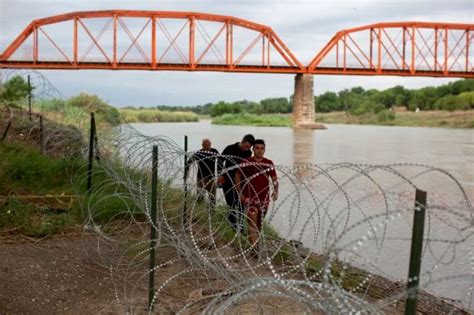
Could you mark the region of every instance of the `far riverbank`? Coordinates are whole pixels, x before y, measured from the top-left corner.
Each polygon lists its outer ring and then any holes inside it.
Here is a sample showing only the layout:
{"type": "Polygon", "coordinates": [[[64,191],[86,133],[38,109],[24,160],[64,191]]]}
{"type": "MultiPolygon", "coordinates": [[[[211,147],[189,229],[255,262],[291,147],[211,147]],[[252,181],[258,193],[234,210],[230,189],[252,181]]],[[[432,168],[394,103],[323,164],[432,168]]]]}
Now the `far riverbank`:
{"type": "MultiPolygon", "coordinates": [[[[358,116],[351,115],[344,112],[316,113],[316,122],[320,123],[339,124],[379,125],[386,126],[434,127],[439,128],[474,128],[474,109],[467,111],[421,111],[417,113],[413,112],[393,112],[383,111],[377,115],[373,114],[358,116]]],[[[239,125],[262,126],[292,126],[292,116],[287,114],[270,114],[266,115],[244,114],[227,114],[212,118],[212,124],[225,125],[239,125]]]]}

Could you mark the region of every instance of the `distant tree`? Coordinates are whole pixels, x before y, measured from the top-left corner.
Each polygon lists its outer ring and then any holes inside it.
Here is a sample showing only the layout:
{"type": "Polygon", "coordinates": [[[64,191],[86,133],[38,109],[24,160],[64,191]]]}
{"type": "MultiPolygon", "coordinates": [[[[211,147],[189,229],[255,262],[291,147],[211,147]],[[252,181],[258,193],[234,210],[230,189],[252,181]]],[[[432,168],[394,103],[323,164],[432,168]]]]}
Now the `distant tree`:
{"type": "MultiPolygon", "coordinates": [[[[120,123],[120,114],[118,110],[113,107],[96,95],[84,93],[79,94],[79,95],[69,98],[68,102],[71,106],[81,108],[88,112],[95,112],[99,120],[103,120],[110,124],[115,125],[120,123]]],[[[143,107],[139,108],[143,110],[143,107]]]]}
{"type": "Polygon", "coordinates": [[[447,95],[435,101],[435,108],[438,109],[452,111],[459,109],[459,101],[457,96],[453,95],[447,95]]]}
{"type": "Polygon", "coordinates": [[[34,90],[34,87],[29,87],[26,81],[21,76],[17,75],[10,79],[4,84],[0,88],[0,103],[6,106],[15,107],[19,107],[24,99],[28,96],[30,91],[34,90]]]}
{"type": "Polygon", "coordinates": [[[361,87],[353,87],[351,90],[352,93],[359,94],[364,94],[365,90],[361,87]]]}
{"type": "Polygon", "coordinates": [[[465,109],[474,109],[474,91],[469,91],[471,92],[464,92],[458,95],[461,105],[462,104],[468,105],[469,106],[465,109]]]}
{"type": "Polygon", "coordinates": [[[379,91],[381,92],[374,94],[371,98],[375,103],[382,104],[386,109],[390,108],[396,104],[396,96],[397,96],[392,90],[388,89],[387,90],[379,91]]]}
{"type": "Polygon", "coordinates": [[[436,109],[452,111],[457,110],[468,110],[474,107],[474,92],[465,92],[458,95],[447,95],[437,100],[435,104],[436,109]]]}
{"type": "Polygon", "coordinates": [[[223,102],[225,101],[221,101],[211,106],[209,114],[213,117],[219,116],[225,114],[229,114],[227,113],[233,114],[242,112],[242,108],[238,104],[234,103],[234,104],[223,102]]]}
{"type": "Polygon", "coordinates": [[[361,94],[352,92],[352,90],[344,89],[338,93],[338,96],[340,100],[341,104],[341,109],[348,111],[352,108],[356,107],[364,98],[361,94]]]}
{"type": "Polygon", "coordinates": [[[450,83],[451,89],[451,94],[455,95],[460,94],[464,92],[474,92],[474,80],[470,79],[466,79],[462,80],[458,80],[454,82],[450,83]]]}
{"type": "Polygon", "coordinates": [[[286,97],[283,97],[279,98],[270,98],[264,99],[260,101],[260,104],[264,113],[287,113],[291,111],[292,107],[286,97]]]}
{"type": "Polygon", "coordinates": [[[257,109],[259,106],[259,104],[258,103],[246,100],[240,100],[230,104],[233,104],[234,106],[238,106],[241,108],[242,112],[247,112],[254,113],[257,109]]]}
{"type": "Polygon", "coordinates": [[[316,112],[328,112],[342,110],[343,106],[341,101],[336,93],[328,91],[319,96],[315,97],[315,108],[316,112]]]}
{"type": "Polygon", "coordinates": [[[394,106],[407,106],[410,99],[411,94],[410,90],[404,88],[403,86],[397,85],[397,86],[387,89],[386,91],[393,95],[394,101],[395,102],[391,105],[394,106]]]}
{"type": "Polygon", "coordinates": [[[438,98],[437,95],[437,89],[434,87],[426,87],[421,89],[413,91],[410,99],[408,104],[410,110],[414,110],[418,108],[422,110],[431,110],[436,109],[435,104],[438,98]]]}
{"type": "Polygon", "coordinates": [[[348,111],[348,113],[352,115],[359,116],[367,114],[377,114],[382,111],[385,110],[385,106],[382,104],[378,103],[373,100],[369,98],[362,98],[362,99],[351,107],[348,111]]]}

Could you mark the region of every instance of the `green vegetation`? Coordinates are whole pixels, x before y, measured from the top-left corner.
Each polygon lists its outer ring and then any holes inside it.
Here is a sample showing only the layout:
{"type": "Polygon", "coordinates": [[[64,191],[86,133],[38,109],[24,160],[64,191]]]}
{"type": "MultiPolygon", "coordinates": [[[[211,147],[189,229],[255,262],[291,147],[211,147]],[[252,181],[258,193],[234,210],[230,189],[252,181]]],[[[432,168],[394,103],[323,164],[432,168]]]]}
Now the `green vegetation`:
{"type": "Polygon", "coordinates": [[[69,196],[74,194],[74,189],[71,180],[71,175],[78,170],[78,164],[72,160],[66,159],[56,159],[43,155],[25,144],[11,144],[1,142],[0,147],[0,188],[0,196],[12,196],[0,201],[0,230],[14,230],[24,235],[39,237],[64,231],[80,221],[78,208],[64,209],[63,204],[58,202],[61,196],[69,196]],[[40,198],[46,195],[55,195],[59,198],[40,198]],[[22,198],[25,196],[32,197],[27,199],[22,198]]]}
{"type": "Polygon", "coordinates": [[[26,99],[29,94],[29,92],[33,90],[33,87],[29,87],[26,81],[22,77],[17,75],[13,77],[2,85],[0,81],[0,106],[5,106],[10,107],[19,108],[26,99]]]}
{"type": "MultiPolygon", "coordinates": [[[[0,230],[14,230],[28,236],[45,236],[64,231],[75,225],[81,225],[88,213],[83,213],[83,205],[94,204],[94,220],[99,223],[108,222],[112,219],[120,219],[132,215],[144,219],[144,215],[139,213],[132,200],[123,197],[119,194],[128,192],[124,185],[116,182],[105,172],[101,170],[100,165],[96,165],[93,176],[94,192],[88,197],[86,193],[86,175],[87,169],[85,161],[79,157],[75,159],[57,159],[44,155],[25,144],[1,142],[0,147],[0,197],[0,230]]],[[[136,172],[120,168],[116,172],[127,172],[128,176],[145,177],[136,172]]]]}
{"type": "Polygon", "coordinates": [[[27,236],[38,237],[42,237],[53,234],[63,232],[70,228],[73,225],[78,223],[75,213],[59,212],[50,209],[46,206],[38,207],[28,202],[22,201],[12,196],[4,206],[0,212],[0,233],[3,229],[12,231],[13,230],[27,236]]]}
{"type": "Polygon", "coordinates": [[[77,167],[72,160],[64,159],[57,160],[41,154],[39,152],[25,144],[13,144],[3,143],[0,147],[0,185],[0,195],[23,194],[33,193],[36,194],[70,194],[74,193],[71,184],[70,176],[77,171],[77,167]]]}
{"type": "MultiPolygon", "coordinates": [[[[451,112],[447,111],[421,111],[417,113],[408,111],[404,112],[394,112],[384,109],[376,114],[374,113],[368,113],[356,116],[345,112],[316,113],[316,122],[320,123],[339,124],[356,124],[371,125],[394,126],[429,127],[458,128],[474,128],[474,111],[455,111],[451,112]]],[[[228,114],[214,118],[211,122],[215,124],[232,125],[274,126],[292,126],[291,115],[263,115],[259,116],[251,114],[242,114],[228,114]]]]}
{"type": "Polygon", "coordinates": [[[95,112],[95,115],[98,121],[103,121],[111,125],[117,125],[121,122],[120,119],[120,114],[118,110],[110,105],[99,97],[91,94],[82,93],[68,99],[68,103],[75,108],[79,108],[87,112],[95,112]]]}
{"type": "MultiPolygon", "coordinates": [[[[407,89],[401,86],[397,86],[383,90],[370,89],[366,90],[360,86],[336,92],[326,92],[315,97],[315,107],[318,122],[387,125],[469,128],[472,128],[472,119],[469,114],[455,115],[450,115],[446,112],[471,111],[474,107],[474,80],[463,79],[436,87],[426,87],[418,89],[407,89]],[[420,112],[437,111],[433,114],[412,116],[400,112],[399,108],[414,112],[417,108],[420,112]],[[323,113],[336,113],[327,116],[323,113]],[[433,119],[429,122],[424,120],[433,119]]],[[[191,111],[199,115],[207,115],[213,117],[213,124],[238,125],[274,126],[291,126],[291,119],[282,115],[270,115],[274,114],[287,114],[292,112],[293,100],[291,95],[289,98],[268,98],[255,102],[245,100],[233,102],[221,101],[193,107],[189,106],[184,107],[159,105],[157,109],[172,111],[184,110],[191,111]]]]}
{"type": "Polygon", "coordinates": [[[212,121],[213,124],[228,125],[243,125],[266,126],[292,126],[291,118],[287,115],[276,115],[278,114],[270,115],[259,115],[243,113],[238,114],[227,114],[214,118],[212,121]]]}
{"type": "Polygon", "coordinates": [[[354,116],[344,112],[339,112],[316,114],[316,121],[320,123],[349,124],[381,125],[392,126],[430,127],[459,128],[474,128],[474,111],[456,111],[452,112],[446,111],[421,111],[417,113],[413,112],[392,112],[385,110],[376,114],[367,114],[358,116],[354,116]]]}
{"type": "MultiPolygon", "coordinates": [[[[362,124],[404,126],[440,127],[463,128],[473,128],[474,124],[474,80],[460,80],[437,87],[428,87],[416,90],[409,90],[399,86],[380,91],[374,89],[365,91],[361,86],[344,90],[337,93],[327,92],[315,97],[316,121],[323,123],[362,124]],[[406,109],[411,112],[397,111],[400,107],[406,109]],[[412,113],[418,108],[418,113],[412,113]]],[[[291,126],[291,118],[283,115],[267,115],[257,116],[257,114],[278,112],[285,113],[291,111],[291,101],[286,103],[284,99],[269,99],[263,100],[258,104],[245,101],[232,103],[219,102],[209,107],[209,112],[213,118],[213,124],[238,125],[275,126],[291,126]]]]}
{"type": "Polygon", "coordinates": [[[192,112],[178,112],[164,111],[156,109],[134,109],[129,108],[125,109],[121,109],[120,112],[123,121],[129,123],[144,122],[148,123],[153,122],[195,122],[199,121],[198,115],[192,112]]]}
{"type": "Polygon", "coordinates": [[[417,108],[422,111],[431,110],[463,110],[474,109],[474,80],[469,80],[460,80],[436,87],[427,87],[413,90],[407,89],[401,86],[397,86],[381,91],[375,89],[365,90],[361,87],[355,87],[351,89],[346,89],[337,93],[331,92],[327,92],[315,97],[316,112],[323,113],[337,111],[345,111],[355,116],[365,115],[371,113],[377,114],[384,109],[403,106],[414,112],[417,108]]]}
{"type": "MultiPolygon", "coordinates": [[[[323,113],[343,111],[355,116],[370,114],[377,114],[381,111],[395,107],[403,106],[414,112],[417,108],[422,111],[435,110],[465,110],[474,109],[474,80],[464,79],[435,87],[426,87],[419,89],[407,89],[401,86],[397,86],[383,90],[370,89],[366,90],[361,87],[356,87],[336,92],[326,92],[315,97],[315,109],[317,113],[323,113]]],[[[229,114],[249,113],[258,115],[262,114],[291,113],[293,101],[291,97],[269,98],[256,102],[245,100],[233,102],[220,101],[216,103],[209,103],[197,106],[170,106],[160,105],[155,108],[171,111],[192,111],[199,115],[209,115],[213,117],[229,114]]]]}
{"type": "Polygon", "coordinates": [[[49,119],[62,124],[78,126],[88,123],[90,112],[95,112],[96,120],[99,126],[100,127],[113,126],[120,123],[120,115],[117,109],[116,109],[97,96],[83,93],[65,100],[59,99],[43,99],[35,100],[34,105],[34,109],[40,111],[49,119]]]}
{"type": "MultiPolygon", "coordinates": [[[[120,123],[120,115],[117,109],[113,107],[96,95],[82,93],[65,100],[61,99],[35,99],[33,102],[33,111],[40,111],[47,118],[53,121],[66,125],[81,126],[89,117],[89,112],[95,112],[97,121],[99,125],[116,125],[120,123]]],[[[13,77],[0,86],[0,107],[7,107],[19,109],[26,108],[28,94],[35,88],[29,86],[22,76],[17,75],[13,77]]]]}

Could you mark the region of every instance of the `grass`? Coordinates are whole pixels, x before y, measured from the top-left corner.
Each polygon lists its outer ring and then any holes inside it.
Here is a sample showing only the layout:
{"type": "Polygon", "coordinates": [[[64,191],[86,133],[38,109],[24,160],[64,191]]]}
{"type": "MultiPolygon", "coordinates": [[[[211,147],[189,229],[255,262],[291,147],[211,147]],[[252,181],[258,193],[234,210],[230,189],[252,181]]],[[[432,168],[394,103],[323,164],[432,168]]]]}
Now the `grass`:
{"type": "MultiPolygon", "coordinates": [[[[137,211],[132,201],[126,198],[119,197],[116,193],[125,192],[125,188],[112,182],[106,173],[96,165],[93,180],[95,190],[90,196],[86,196],[86,162],[80,158],[74,159],[56,159],[42,154],[35,149],[24,144],[14,143],[0,143],[0,195],[3,201],[0,205],[0,230],[14,230],[29,236],[43,236],[61,232],[76,224],[82,224],[87,214],[83,213],[84,205],[93,204],[97,222],[106,222],[113,218],[120,218],[124,216],[124,207],[134,215],[137,211]],[[58,202],[61,196],[73,196],[71,204],[58,202]]],[[[138,176],[136,173],[130,176],[138,176]]]]}
{"type": "Polygon", "coordinates": [[[266,115],[259,115],[243,113],[244,114],[227,114],[213,118],[212,123],[220,125],[241,125],[264,126],[277,126],[286,127],[292,125],[291,117],[287,115],[270,114],[266,115]]]}
{"type": "MultiPolygon", "coordinates": [[[[376,114],[368,114],[360,116],[354,116],[343,112],[321,113],[316,113],[316,122],[320,123],[339,124],[351,124],[372,125],[395,126],[428,127],[457,128],[474,128],[474,110],[466,111],[424,111],[416,113],[412,112],[399,112],[393,113],[386,110],[376,114]]],[[[244,114],[227,114],[213,118],[211,123],[221,125],[240,125],[263,126],[292,126],[292,122],[291,115],[281,115],[275,114],[259,115],[243,113],[244,114]]]]}
{"type": "Polygon", "coordinates": [[[71,175],[77,171],[78,167],[74,160],[66,159],[53,159],[24,144],[16,144],[2,143],[0,146],[0,176],[0,195],[23,194],[33,193],[38,194],[73,194],[74,192],[71,181],[71,175]]]}
{"type": "Polygon", "coordinates": [[[33,111],[37,111],[36,110],[40,111],[43,116],[52,121],[65,125],[78,127],[80,128],[88,122],[90,116],[88,112],[83,109],[78,107],[72,106],[69,102],[60,100],[37,100],[34,105],[33,111]]]}
{"type": "Polygon", "coordinates": [[[468,111],[455,111],[451,112],[447,111],[422,111],[417,113],[413,112],[396,112],[393,119],[387,118],[387,115],[378,115],[372,114],[360,116],[354,116],[347,114],[344,112],[322,113],[316,113],[316,122],[323,123],[346,124],[380,125],[389,126],[433,127],[454,128],[474,128],[474,110],[468,111]]]}
{"type": "Polygon", "coordinates": [[[195,122],[199,121],[199,116],[192,112],[178,112],[164,111],[156,109],[119,109],[122,120],[127,123],[132,123],[143,122],[147,123],[158,122],[195,122]]]}
{"type": "Polygon", "coordinates": [[[118,111],[110,105],[92,102],[96,99],[100,102],[103,102],[95,96],[82,94],[69,100],[55,99],[37,99],[33,105],[33,112],[39,111],[46,118],[61,125],[72,126],[81,129],[89,127],[90,117],[90,112],[94,112],[98,129],[106,129],[111,127],[120,123],[120,115],[118,111]],[[80,102],[70,100],[78,100],[83,97],[92,98],[91,103],[96,105],[85,105],[80,102]]]}
{"type": "Polygon", "coordinates": [[[6,230],[13,230],[24,235],[34,237],[42,237],[53,234],[63,232],[79,221],[78,214],[77,212],[59,212],[51,211],[47,206],[39,207],[14,197],[9,199],[7,203],[2,208],[0,212],[0,228],[4,228],[6,230]]]}
{"type": "Polygon", "coordinates": [[[71,195],[75,193],[70,176],[79,169],[75,161],[68,159],[53,159],[24,144],[8,143],[0,143],[0,196],[7,196],[0,205],[0,230],[14,230],[24,235],[38,237],[56,233],[63,231],[79,221],[79,214],[77,209],[57,209],[63,205],[54,198],[37,198],[33,196],[50,195],[71,195]],[[35,198],[24,199],[25,195],[35,198]]]}

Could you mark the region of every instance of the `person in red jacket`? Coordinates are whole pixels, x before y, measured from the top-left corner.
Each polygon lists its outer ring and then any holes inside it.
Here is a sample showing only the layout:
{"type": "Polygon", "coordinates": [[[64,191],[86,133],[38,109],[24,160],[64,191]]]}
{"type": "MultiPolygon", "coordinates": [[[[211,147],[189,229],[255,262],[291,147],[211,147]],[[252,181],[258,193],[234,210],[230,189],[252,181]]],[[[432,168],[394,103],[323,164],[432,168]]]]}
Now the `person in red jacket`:
{"type": "Polygon", "coordinates": [[[262,227],[262,222],[270,203],[270,197],[275,201],[278,197],[278,183],[277,176],[274,165],[272,161],[264,157],[265,149],[265,142],[261,139],[257,139],[254,144],[253,151],[253,156],[242,161],[238,170],[235,175],[236,189],[240,196],[241,201],[245,209],[248,222],[249,235],[249,240],[256,252],[258,252],[258,236],[262,227]],[[270,195],[270,178],[273,185],[272,193],[270,195]]]}

